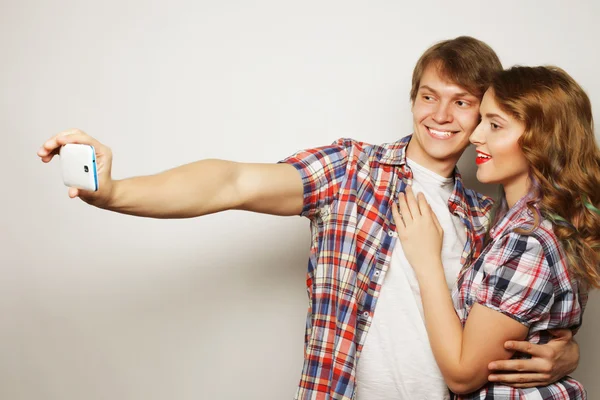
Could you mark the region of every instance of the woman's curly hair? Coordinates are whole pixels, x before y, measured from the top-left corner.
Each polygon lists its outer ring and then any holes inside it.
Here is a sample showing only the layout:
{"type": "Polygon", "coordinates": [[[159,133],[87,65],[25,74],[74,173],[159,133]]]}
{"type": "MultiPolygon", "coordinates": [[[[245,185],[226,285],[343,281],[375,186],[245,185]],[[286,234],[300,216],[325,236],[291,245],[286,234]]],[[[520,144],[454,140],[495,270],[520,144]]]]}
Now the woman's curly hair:
{"type": "MultiPolygon", "coordinates": [[[[553,223],[555,233],[563,245],[571,273],[585,287],[600,287],[600,150],[595,140],[591,103],[586,93],[577,82],[563,70],[554,66],[526,67],[516,66],[497,74],[491,84],[495,100],[500,107],[525,125],[525,130],[519,141],[523,153],[530,165],[529,177],[532,183],[533,197],[528,204],[531,209],[553,223]]],[[[496,217],[496,221],[507,211],[504,201],[496,217]]]]}

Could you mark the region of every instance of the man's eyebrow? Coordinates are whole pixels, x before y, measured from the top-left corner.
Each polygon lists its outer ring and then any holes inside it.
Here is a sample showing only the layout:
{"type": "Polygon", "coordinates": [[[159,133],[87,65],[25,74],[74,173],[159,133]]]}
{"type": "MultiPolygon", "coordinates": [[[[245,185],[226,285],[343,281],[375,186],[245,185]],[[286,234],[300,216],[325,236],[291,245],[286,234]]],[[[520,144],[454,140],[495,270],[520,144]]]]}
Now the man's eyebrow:
{"type": "Polygon", "coordinates": [[[423,85],[419,87],[421,88],[419,89],[425,89],[429,91],[435,93],[433,94],[438,94],[438,92],[429,86],[425,85],[423,85]]]}
{"type": "Polygon", "coordinates": [[[494,118],[498,118],[505,122],[507,122],[507,120],[499,115],[494,113],[486,113],[485,116],[489,119],[494,118]]]}
{"type": "Polygon", "coordinates": [[[458,93],[453,96],[455,97],[476,97],[476,96],[468,92],[460,92],[462,93],[458,93]]]}
{"type": "MultiPolygon", "coordinates": [[[[463,97],[468,97],[466,96],[474,97],[478,97],[468,92],[461,92],[453,95],[454,98],[463,97]]],[[[420,86],[420,89],[425,89],[437,95],[438,93],[436,90],[427,85],[424,85],[420,86]]]]}

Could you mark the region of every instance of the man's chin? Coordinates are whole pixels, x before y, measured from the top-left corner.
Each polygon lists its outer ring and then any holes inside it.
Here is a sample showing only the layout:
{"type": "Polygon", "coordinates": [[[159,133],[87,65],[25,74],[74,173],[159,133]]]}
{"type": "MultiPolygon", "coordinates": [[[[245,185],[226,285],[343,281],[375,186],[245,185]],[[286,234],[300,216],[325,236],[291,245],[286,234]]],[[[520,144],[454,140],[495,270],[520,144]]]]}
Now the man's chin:
{"type": "Polygon", "coordinates": [[[462,153],[461,148],[456,144],[452,145],[447,141],[442,142],[430,142],[425,146],[424,151],[429,154],[432,158],[443,160],[451,158],[459,158],[462,153]]]}

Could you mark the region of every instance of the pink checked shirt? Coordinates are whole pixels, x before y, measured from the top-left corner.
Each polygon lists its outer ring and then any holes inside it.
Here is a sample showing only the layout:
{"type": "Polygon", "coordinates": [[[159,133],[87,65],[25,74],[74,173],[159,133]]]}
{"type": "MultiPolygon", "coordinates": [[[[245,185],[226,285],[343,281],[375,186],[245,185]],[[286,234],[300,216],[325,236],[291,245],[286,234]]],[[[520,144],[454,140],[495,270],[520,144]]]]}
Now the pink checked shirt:
{"type": "MultiPolygon", "coordinates": [[[[552,338],[549,329],[569,328],[575,330],[579,328],[588,294],[580,292],[576,281],[570,278],[563,249],[554,233],[550,222],[543,219],[539,227],[528,235],[515,232],[517,228],[529,230],[534,226],[533,214],[528,210],[525,197],[512,207],[507,214],[490,232],[492,239],[480,256],[459,278],[457,286],[453,293],[454,306],[464,326],[473,304],[478,303],[504,314],[527,326],[529,330],[526,340],[532,343],[545,344],[552,338]]],[[[586,395],[582,385],[571,377],[566,377],[549,386],[524,389],[519,389],[499,384],[489,383],[480,390],[465,396],[456,396],[455,399],[532,399],[547,400],[570,399],[585,399],[586,395]]],[[[512,358],[521,358],[518,353],[512,358]]]]}

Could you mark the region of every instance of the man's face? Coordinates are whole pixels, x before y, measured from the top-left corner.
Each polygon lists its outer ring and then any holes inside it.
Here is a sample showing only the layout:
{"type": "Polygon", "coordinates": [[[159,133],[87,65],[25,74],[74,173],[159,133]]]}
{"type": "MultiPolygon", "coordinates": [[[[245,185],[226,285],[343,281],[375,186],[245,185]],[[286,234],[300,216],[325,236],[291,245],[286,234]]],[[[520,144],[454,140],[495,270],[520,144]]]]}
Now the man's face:
{"type": "Polygon", "coordinates": [[[425,167],[439,173],[452,169],[468,145],[470,136],[479,123],[479,111],[480,99],[470,93],[462,87],[443,78],[439,73],[435,65],[430,65],[425,71],[421,79],[418,92],[412,106],[414,129],[413,139],[409,147],[409,156],[425,167]]]}

